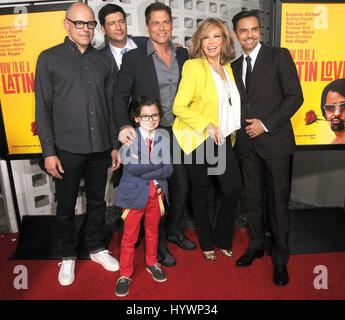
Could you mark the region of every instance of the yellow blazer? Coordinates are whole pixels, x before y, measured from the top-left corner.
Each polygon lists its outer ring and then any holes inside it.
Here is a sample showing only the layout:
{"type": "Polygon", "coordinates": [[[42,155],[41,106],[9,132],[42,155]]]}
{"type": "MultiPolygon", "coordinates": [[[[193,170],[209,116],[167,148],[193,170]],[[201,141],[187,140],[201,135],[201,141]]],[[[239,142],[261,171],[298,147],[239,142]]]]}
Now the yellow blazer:
{"type": "MultiPolygon", "coordinates": [[[[184,64],[182,71],[182,78],[180,82],[177,94],[174,101],[173,112],[176,116],[172,129],[178,142],[185,153],[189,154],[201,144],[205,141],[208,136],[206,128],[209,123],[214,123],[217,127],[219,122],[218,115],[218,106],[219,106],[217,89],[213,79],[213,75],[207,60],[198,58],[187,60],[184,64]]],[[[234,81],[234,78],[230,63],[228,63],[225,68],[230,78],[234,81]]],[[[232,135],[232,146],[235,142],[235,135],[232,135]]]]}

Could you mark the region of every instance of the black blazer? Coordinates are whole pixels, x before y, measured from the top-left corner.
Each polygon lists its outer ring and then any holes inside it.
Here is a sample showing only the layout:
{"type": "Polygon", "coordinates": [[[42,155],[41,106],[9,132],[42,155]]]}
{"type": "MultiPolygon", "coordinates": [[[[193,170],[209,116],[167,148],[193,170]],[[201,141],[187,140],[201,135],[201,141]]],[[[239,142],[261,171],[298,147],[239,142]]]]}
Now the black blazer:
{"type": "Polygon", "coordinates": [[[232,63],[232,67],[236,83],[241,96],[242,105],[241,108],[241,129],[238,131],[236,139],[236,147],[240,156],[244,158],[252,146],[254,147],[260,156],[265,159],[272,159],[293,153],[295,149],[295,142],[294,135],[290,119],[303,103],[303,95],[302,90],[295,65],[288,50],[284,48],[269,47],[262,43],[252,73],[248,94],[242,81],[242,71],[243,55],[232,63]],[[249,138],[245,131],[245,127],[249,124],[244,120],[253,118],[260,119],[265,126],[269,131],[253,139],[249,138]]]}
{"type": "MultiPolygon", "coordinates": [[[[131,125],[128,114],[129,114],[129,110],[128,103],[131,96],[133,97],[133,100],[140,95],[153,96],[160,101],[160,96],[159,85],[153,59],[151,55],[147,55],[147,44],[139,47],[126,53],[123,57],[121,69],[118,75],[118,79],[115,91],[113,104],[114,110],[115,120],[117,128],[121,128],[127,125],[131,125]]],[[[186,48],[178,47],[176,52],[176,56],[179,67],[179,83],[181,79],[182,69],[183,64],[188,58],[188,52],[186,48]]]]}

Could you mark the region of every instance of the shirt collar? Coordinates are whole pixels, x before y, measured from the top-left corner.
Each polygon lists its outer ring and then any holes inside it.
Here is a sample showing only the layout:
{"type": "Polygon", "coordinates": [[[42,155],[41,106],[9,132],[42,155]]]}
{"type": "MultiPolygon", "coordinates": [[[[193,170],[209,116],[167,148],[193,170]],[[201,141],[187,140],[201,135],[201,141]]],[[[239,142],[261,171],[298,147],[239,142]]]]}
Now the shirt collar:
{"type": "Polygon", "coordinates": [[[133,40],[128,37],[127,36],[127,41],[125,47],[123,48],[121,48],[114,46],[109,43],[109,46],[112,52],[113,52],[117,55],[120,55],[122,50],[125,48],[129,51],[133,49],[137,48],[137,46],[133,40]]]}
{"type": "MultiPolygon", "coordinates": [[[[74,51],[77,50],[80,52],[78,48],[78,46],[74,41],[70,40],[68,36],[66,36],[65,39],[64,43],[74,51]]],[[[92,45],[90,43],[86,49],[83,54],[85,54],[89,51],[93,49],[92,45]]]]}
{"type": "Polygon", "coordinates": [[[139,127],[139,130],[142,136],[146,143],[146,138],[152,139],[152,141],[154,140],[155,132],[154,130],[151,134],[151,136],[148,136],[146,132],[139,127]]]}
{"type": "MultiPolygon", "coordinates": [[[[254,65],[260,49],[261,47],[261,43],[259,42],[252,52],[249,55],[250,57],[252,62],[252,66],[254,65]]],[[[247,56],[243,51],[243,55],[244,59],[248,56],[248,54],[247,56]]]]}
{"type": "MultiPolygon", "coordinates": [[[[150,38],[147,43],[147,55],[151,55],[155,53],[156,51],[150,38]]],[[[173,41],[169,40],[169,47],[170,47],[172,51],[176,52],[177,48],[176,47],[172,42],[173,41]]]]}

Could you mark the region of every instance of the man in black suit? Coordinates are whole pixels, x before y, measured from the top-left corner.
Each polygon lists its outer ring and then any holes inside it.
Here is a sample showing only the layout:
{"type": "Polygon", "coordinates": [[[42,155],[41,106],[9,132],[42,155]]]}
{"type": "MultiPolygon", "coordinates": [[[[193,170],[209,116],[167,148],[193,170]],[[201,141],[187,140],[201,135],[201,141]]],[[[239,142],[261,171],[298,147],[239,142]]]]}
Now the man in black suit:
{"type": "Polygon", "coordinates": [[[127,31],[126,14],[123,9],[123,8],[115,4],[108,4],[103,7],[99,10],[98,16],[101,26],[101,31],[105,34],[106,38],[106,44],[101,50],[112,58],[115,63],[115,72],[118,73],[121,67],[122,59],[123,54],[142,45],[146,44],[148,37],[127,37],[127,31]]]}
{"type": "MultiPolygon", "coordinates": [[[[129,120],[128,113],[128,103],[131,96],[135,98],[141,95],[152,96],[159,100],[163,108],[164,115],[159,124],[169,132],[171,139],[171,146],[179,145],[173,142],[173,136],[171,128],[175,117],[172,112],[172,107],[181,77],[183,63],[188,59],[188,51],[181,47],[175,47],[170,40],[172,33],[172,22],[171,9],[163,3],[157,2],[150,5],[145,9],[146,28],[150,37],[146,44],[124,55],[121,69],[119,73],[114,100],[114,111],[116,124],[119,129],[119,139],[123,144],[128,144],[135,139],[136,132],[129,120]]],[[[186,250],[194,250],[197,246],[184,236],[184,210],[188,187],[187,173],[183,164],[174,164],[174,172],[169,180],[170,207],[167,224],[165,221],[165,216],[161,219],[159,235],[158,258],[159,262],[166,266],[173,266],[177,263],[166,247],[165,228],[167,235],[167,240],[176,244],[186,250]]]]}
{"type": "MultiPolygon", "coordinates": [[[[116,77],[116,82],[118,73],[121,67],[123,54],[146,43],[148,39],[147,37],[129,37],[127,34],[127,27],[126,14],[122,7],[115,4],[111,4],[109,3],[101,8],[98,14],[98,18],[100,22],[102,32],[104,33],[106,42],[105,46],[100,50],[108,55],[114,61],[114,70],[116,77]]],[[[122,166],[112,174],[111,180],[114,187],[118,186],[122,173],[122,166]]]]}
{"type": "Polygon", "coordinates": [[[273,280],[276,285],[283,286],[288,284],[289,278],[286,266],[289,256],[288,238],[289,234],[288,203],[290,196],[290,185],[291,155],[295,149],[294,135],[290,119],[303,103],[303,95],[295,65],[288,50],[284,48],[269,47],[260,42],[260,19],[258,10],[240,12],[233,17],[233,31],[243,50],[243,55],[232,63],[234,75],[242,100],[241,128],[238,132],[236,144],[243,176],[244,186],[244,208],[247,215],[248,228],[250,237],[250,244],[244,255],[237,260],[237,266],[244,267],[251,265],[254,259],[264,256],[264,225],[263,220],[264,194],[267,190],[268,213],[273,234],[274,244],[272,251],[272,258],[274,266],[273,280]]]}

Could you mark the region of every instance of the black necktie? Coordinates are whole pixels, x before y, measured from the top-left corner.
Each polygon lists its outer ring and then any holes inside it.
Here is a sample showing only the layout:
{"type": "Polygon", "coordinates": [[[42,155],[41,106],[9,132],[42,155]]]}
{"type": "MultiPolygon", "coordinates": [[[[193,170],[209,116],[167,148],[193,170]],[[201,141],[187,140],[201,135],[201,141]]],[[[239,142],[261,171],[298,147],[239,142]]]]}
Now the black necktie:
{"type": "Polygon", "coordinates": [[[250,80],[252,69],[251,60],[250,56],[248,56],[245,58],[247,62],[246,76],[245,79],[245,84],[247,92],[248,92],[249,84],[250,84],[250,80]]]}

